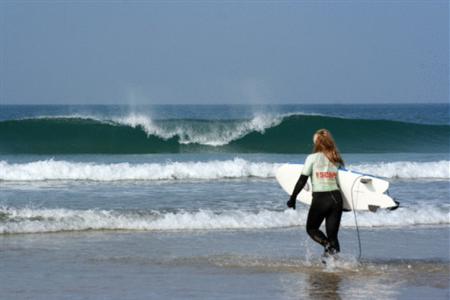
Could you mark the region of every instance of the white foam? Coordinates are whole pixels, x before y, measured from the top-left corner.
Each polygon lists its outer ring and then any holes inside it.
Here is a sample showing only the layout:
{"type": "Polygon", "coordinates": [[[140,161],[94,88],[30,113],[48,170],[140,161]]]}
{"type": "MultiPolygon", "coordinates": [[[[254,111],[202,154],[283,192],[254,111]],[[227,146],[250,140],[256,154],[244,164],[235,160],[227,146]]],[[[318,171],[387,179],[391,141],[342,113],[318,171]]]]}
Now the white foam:
{"type": "MultiPolygon", "coordinates": [[[[130,212],[124,212],[105,210],[84,210],[20,208],[2,207],[0,211],[3,220],[0,224],[0,233],[33,233],[67,231],[98,230],[200,230],[223,229],[259,229],[298,226],[305,226],[307,214],[307,210],[288,210],[280,211],[262,210],[255,212],[236,210],[216,212],[209,210],[202,210],[195,212],[164,213],[153,211],[146,214],[137,214],[130,212]]],[[[363,227],[399,227],[417,225],[437,225],[450,224],[450,212],[448,208],[430,207],[400,208],[395,211],[386,211],[374,213],[358,213],[358,226],[363,227]]],[[[353,213],[344,213],[342,221],[342,227],[354,227],[353,213]]]]}
{"type": "Polygon", "coordinates": [[[349,169],[356,170],[365,173],[388,178],[442,178],[446,179],[450,178],[450,161],[442,160],[441,161],[427,162],[414,162],[408,161],[390,162],[386,162],[349,166],[349,169]]]}
{"type": "Polygon", "coordinates": [[[9,181],[31,181],[54,180],[83,180],[106,181],[129,180],[166,180],[189,179],[206,179],[239,178],[251,177],[268,178],[273,177],[278,164],[250,162],[241,158],[236,158],[232,160],[220,161],[217,160],[205,162],[185,162],[151,163],[136,164],[124,163],[105,164],[46,160],[20,164],[11,164],[4,161],[0,161],[0,180],[9,181]]]}
{"type": "MultiPolygon", "coordinates": [[[[153,120],[150,116],[144,114],[134,113],[119,117],[101,117],[93,115],[74,114],[70,115],[44,115],[31,118],[24,118],[21,120],[38,119],[77,119],[94,120],[103,123],[114,125],[118,124],[128,126],[135,128],[139,127],[143,129],[148,136],[155,136],[166,140],[171,138],[178,137],[180,144],[198,144],[212,146],[223,146],[252,132],[258,132],[263,133],[267,129],[278,125],[282,122],[284,118],[295,115],[307,115],[298,111],[297,113],[281,114],[277,115],[265,113],[259,113],[254,115],[251,119],[235,120],[209,120],[207,123],[202,120],[195,121],[195,120],[188,121],[184,120],[158,121],[153,120]]],[[[312,116],[317,114],[308,114],[312,116]]]]}
{"type": "Polygon", "coordinates": [[[225,145],[246,135],[252,132],[258,132],[263,133],[266,129],[280,124],[285,116],[275,116],[264,114],[259,114],[248,120],[230,122],[220,121],[212,121],[207,123],[203,122],[187,122],[179,123],[175,122],[167,124],[157,123],[146,115],[134,114],[127,115],[129,116],[114,119],[117,123],[133,127],[133,128],[140,127],[144,129],[148,136],[157,136],[164,139],[169,139],[174,137],[178,137],[181,144],[192,144],[192,143],[211,146],[220,146],[225,145]],[[202,127],[207,126],[207,128],[202,127]]]}
{"type": "Polygon", "coordinates": [[[134,114],[134,113],[124,117],[120,117],[115,119],[114,121],[121,124],[133,127],[133,128],[140,127],[144,129],[148,136],[153,135],[158,136],[164,139],[169,139],[177,135],[177,132],[170,132],[163,129],[157,126],[150,117],[144,115],[134,114]]]}
{"type": "MultiPolygon", "coordinates": [[[[0,180],[7,181],[31,181],[54,180],[82,180],[105,181],[130,180],[184,180],[194,179],[209,180],[229,178],[245,178],[249,177],[266,178],[274,178],[276,169],[282,164],[266,162],[253,162],[239,158],[229,160],[216,160],[201,162],[178,162],[133,164],[129,163],[109,163],[77,162],[50,160],[43,160],[26,163],[9,163],[5,161],[0,161],[0,180]]],[[[348,168],[378,176],[390,178],[427,178],[450,179],[450,161],[438,161],[436,162],[396,162],[353,165],[348,168]]]]}

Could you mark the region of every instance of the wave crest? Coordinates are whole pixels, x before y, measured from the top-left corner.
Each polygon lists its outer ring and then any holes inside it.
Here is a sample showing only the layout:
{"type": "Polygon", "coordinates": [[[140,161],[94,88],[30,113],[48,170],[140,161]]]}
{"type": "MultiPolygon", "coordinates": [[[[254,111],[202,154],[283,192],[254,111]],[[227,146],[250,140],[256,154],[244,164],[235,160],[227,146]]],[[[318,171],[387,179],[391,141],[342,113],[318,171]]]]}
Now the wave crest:
{"type": "Polygon", "coordinates": [[[136,114],[132,114],[126,117],[114,120],[120,124],[130,126],[134,128],[140,127],[146,132],[147,136],[156,136],[165,139],[177,138],[181,144],[197,144],[211,146],[222,146],[228,144],[233,141],[241,138],[252,132],[264,133],[266,129],[279,125],[283,121],[284,116],[258,115],[249,120],[229,121],[222,120],[220,121],[191,120],[187,123],[186,120],[173,120],[156,122],[147,116],[136,114]]]}

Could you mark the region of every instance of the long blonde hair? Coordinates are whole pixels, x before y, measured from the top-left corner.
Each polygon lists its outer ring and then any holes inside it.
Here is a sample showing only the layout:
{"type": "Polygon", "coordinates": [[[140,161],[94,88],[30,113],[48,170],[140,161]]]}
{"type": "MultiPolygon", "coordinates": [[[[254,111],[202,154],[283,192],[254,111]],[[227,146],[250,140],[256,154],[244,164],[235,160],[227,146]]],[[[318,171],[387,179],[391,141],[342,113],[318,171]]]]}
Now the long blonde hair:
{"type": "Polygon", "coordinates": [[[318,152],[322,152],[331,162],[337,166],[344,166],[344,162],[342,158],[331,134],[327,129],[320,129],[316,131],[313,138],[314,140],[314,153],[318,152]]]}

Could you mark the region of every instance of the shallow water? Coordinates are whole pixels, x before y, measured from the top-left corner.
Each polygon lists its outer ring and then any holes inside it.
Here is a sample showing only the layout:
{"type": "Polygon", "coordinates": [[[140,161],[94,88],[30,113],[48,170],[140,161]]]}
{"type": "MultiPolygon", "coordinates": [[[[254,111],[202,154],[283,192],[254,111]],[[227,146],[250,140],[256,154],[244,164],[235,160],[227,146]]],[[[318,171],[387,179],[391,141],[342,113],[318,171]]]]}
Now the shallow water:
{"type": "Polygon", "coordinates": [[[235,299],[249,298],[278,299],[356,298],[411,299],[431,298],[447,299],[449,290],[449,244],[448,227],[422,227],[384,230],[362,230],[363,256],[360,263],[357,259],[357,246],[354,229],[341,230],[341,240],[344,245],[343,253],[337,262],[330,266],[324,266],[320,261],[320,248],[307,238],[304,228],[292,228],[269,230],[248,230],[131,232],[101,231],[70,233],[3,235],[0,239],[0,251],[2,258],[2,269],[0,281],[3,296],[39,299],[83,299],[87,298],[130,299],[202,299],[206,298],[235,299]],[[385,242],[396,240],[395,245],[385,242]]]}

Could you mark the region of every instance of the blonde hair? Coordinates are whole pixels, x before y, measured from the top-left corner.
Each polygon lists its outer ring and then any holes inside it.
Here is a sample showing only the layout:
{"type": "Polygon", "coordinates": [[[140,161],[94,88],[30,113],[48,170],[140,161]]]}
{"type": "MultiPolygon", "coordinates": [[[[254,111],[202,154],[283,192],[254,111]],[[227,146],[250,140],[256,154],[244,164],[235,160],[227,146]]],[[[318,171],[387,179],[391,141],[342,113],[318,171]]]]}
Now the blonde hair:
{"type": "Polygon", "coordinates": [[[318,152],[322,152],[331,162],[337,166],[344,166],[344,162],[342,158],[331,134],[327,129],[320,129],[315,132],[313,139],[314,141],[314,153],[318,152]]]}

